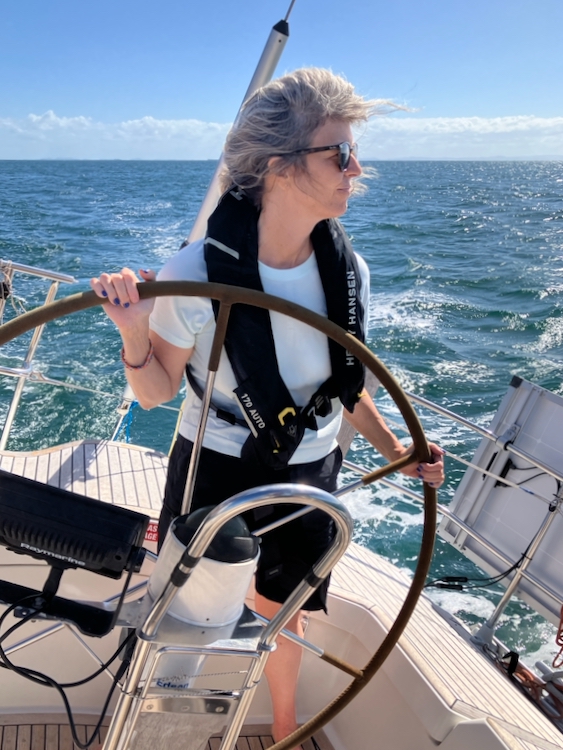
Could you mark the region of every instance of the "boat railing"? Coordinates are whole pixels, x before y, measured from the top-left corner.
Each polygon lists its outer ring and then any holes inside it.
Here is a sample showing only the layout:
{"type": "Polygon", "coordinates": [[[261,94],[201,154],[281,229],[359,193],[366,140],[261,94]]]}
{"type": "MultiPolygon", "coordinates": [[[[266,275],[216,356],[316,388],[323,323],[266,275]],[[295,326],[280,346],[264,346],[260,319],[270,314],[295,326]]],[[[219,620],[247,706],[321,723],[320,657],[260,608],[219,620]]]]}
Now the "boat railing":
{"type": "MultiPolygon", "coordinates": [[[[2,288],[0,303],[0,319],[3,319],[6,303],[12,294],[13,279],[16,272],[43,278],[51,281],[43,305],[48,304],[54,300],[60,283],[75,283],[76,279],[72,276],[29,266],[9,261],[1,260],[0,265],[2,288]]],[[[5,449],[26,382],[33,376],[32,363],[44,328],[41,324],[34,329],[23,363],[22,367],[18,368],[1,367],[1,374],[17,377],[16,387],[7,414],[0,439],[0,451],[5,449]]]]}
{"type": "MultiPolygon", "coordinates": [[[[118,416],[112,431],[111,440],[116,440],[123,428],[124,423],[136,402],[133,390],[127,384],[122,395],[87,386],[51,378],[35,367],[35,357],[44,329],[44,324],[33,329],[30,341],[20,366],[16,367],[0,364],[0,375],[16,379],[16,385],[6,415],[0,437],[0,451],[6,450],[8,442],[25,388],[27,384],[40,384],[63,388],[70,391],[81,392],[120,401],[116,409],[118,416]]],[[[41,279],[50,282],[41,306],[46,306],[55,300],[60,283],[75,284],[78,280],[73,276],[41,268],[4,260],[0,260],[0,323],[4,322],[7,301],[11,299],[17,314],[24,311],[13,291],[13,281],[16,273],[41,279]]],[[[159,408],[178,413],[178,408],[163,403],[159,408]]]]}
{"type": "MultiPolygon", "coordinates": [[[[502,567],[512,573],[506,578],[507,585],[505,591],[489,617],[475,632],[474,639],[476,643],[490,648],[494,642],[495,632],[501,616],[522,582],[526,581],[557,604],[557,612],[563,607],[563,601],[560,593],[547,585],[529,570],[531,563],[542,548],[542,543],[563,508],[563,494],[560,490],[548,497],[510,480],[508,476],[499,474],[451,452],[444,449],[445,457],[453,460],[485,477],[490,477],[496,482],[532,496],[546,505],[545,513],[536,530],[530,529],[531,539],[525,552],[517,565],[494,544],[444,504],[437,503],[437,513],[453,522],[459,530],[477,542],[483,548],[497,559],[502,567]]],[[[452,422],[458,423],[482,438],[490,441],[503,450],[523,460],[541,472],[553,477],[561,488],[563,474],[511,443],[515,436],[514,427],[500,435],[452,412],[448,409],[407,391],[406,394],[413,404],[445,417],[452,422]]],[[[418,507],[422,508],[423,498],[421,494],[389,478],[381,478],[381,484],[408,498],[418,507]]],[[[343,466],[355,474],[362,475],[368,474],[370,470],[345,459],[343,466]]],[[[336,494],[341,495],[361,486],[361,480],[346,483],[336,494]]],[[[404,429],[402,425],[387,419],[396,430],[404,429]]]]}
{"type": "MultiPolygon", "coordinates": [[[[424,398],[407,391],[406,394],[412,402],[441,415],[470,429],[481,436],[494,442],[508,452],[532,464],[537,468],[558,480],[563,482],[563,473],[555,471],[549,466],[527,452],[520,449],[511,442],[515,436],[510,432],[502,435],[497,435],[488,429],[478,425],[462,417],[447,409],[424,398]]],[[[509,484],[505,477],[501,479],[504,483],[509,484]]],[[[479,467],[474,467],[482,471],[484,470],[479,467]]],[[[472,465],[467,462],[463,462],[470,466],[472,465]]],[[[513,486],[518,487],[515,483],[513,486]]]]}

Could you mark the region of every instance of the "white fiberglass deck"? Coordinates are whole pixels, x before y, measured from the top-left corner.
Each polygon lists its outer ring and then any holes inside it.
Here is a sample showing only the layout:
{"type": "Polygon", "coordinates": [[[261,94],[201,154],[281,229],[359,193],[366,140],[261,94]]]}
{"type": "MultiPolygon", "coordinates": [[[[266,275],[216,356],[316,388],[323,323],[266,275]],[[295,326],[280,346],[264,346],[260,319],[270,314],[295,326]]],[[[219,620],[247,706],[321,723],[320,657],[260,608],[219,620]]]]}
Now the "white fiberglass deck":
{"type": "MultiPolygon", "coordinates": [[[[500,671],[459,634],[463,626],[442,611],[440,615],[430,600],[423,595],[398,644],[382,668],[388,678],[405,698],[434,741],[449,747],[446,741],[452,729],[464,722],[482,720],[508,747],[520,750],[538,748],[553,750],[563,747],[563,735],[500,671]]],[[[331,593],[335,596],[367,605],[370,613],[387,630],[391,625],[405,597],[409,582],[405,575],[388,561],[353,543],[333,574],[331,593]]]]}

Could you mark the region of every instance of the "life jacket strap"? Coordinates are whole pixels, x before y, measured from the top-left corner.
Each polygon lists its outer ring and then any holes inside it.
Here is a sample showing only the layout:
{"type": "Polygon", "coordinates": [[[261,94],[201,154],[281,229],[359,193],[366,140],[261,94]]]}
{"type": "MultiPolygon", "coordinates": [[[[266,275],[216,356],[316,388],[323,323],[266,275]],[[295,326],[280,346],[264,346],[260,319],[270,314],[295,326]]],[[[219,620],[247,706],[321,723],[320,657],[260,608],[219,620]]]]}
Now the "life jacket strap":
{"type": "MultiPolygon", "coordinates": [[[[307,405],[303,407],[299,410],[299,418],[303,421],[304,427],[316,431],[318,428],[316,417],[327,417],[332,411],[332,402],[331,402],[333,386],[332,378],[328,378],[312,396],[307,405]]],[[[232,425],[238,425],[249,429],[247,421],[243,418],[237,416],[231,412],[218,406],[211,400],[210,407],[215,413],[218,418],[232,425]]],[[[186,365],[185,372],[187,381],[197,397],[202,401],[204,395],[203,390],[196,379],[189,365],[186,365]]]]}
{"type": "MultiPolygon", "coordinates": [[[[218,406],[211,401],[210,408],[215,412],[217,417],[222,420],[227,422],[232,425],[237,425],[249,428],[244,418],[237,417],[236,415],[218,406]]],[[[203,390],[195,378],[189,366],[186,366],[185,371],[187,381],[197,397],[203,402],[203,390]]]]}

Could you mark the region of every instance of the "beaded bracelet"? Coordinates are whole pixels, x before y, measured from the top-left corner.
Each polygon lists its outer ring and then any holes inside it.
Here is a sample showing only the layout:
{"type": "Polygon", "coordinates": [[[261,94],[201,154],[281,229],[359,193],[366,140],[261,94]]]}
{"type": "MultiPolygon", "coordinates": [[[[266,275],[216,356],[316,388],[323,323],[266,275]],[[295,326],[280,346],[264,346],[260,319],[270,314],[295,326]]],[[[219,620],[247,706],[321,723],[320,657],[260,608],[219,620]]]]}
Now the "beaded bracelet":
{"type": "Polygon", "coordinates": [[[150,347],[145,360],[141,364],[137,365],[133,365],[128,362],[125,357],[124,347],[122,347],[121,352],[121,360],[125,367],[129,370],[134,370],[132,371],[140,370],[145,368],[149,365],[153,358],[154,354],[154,347],[152,343],[149,338],[150,347]]]}

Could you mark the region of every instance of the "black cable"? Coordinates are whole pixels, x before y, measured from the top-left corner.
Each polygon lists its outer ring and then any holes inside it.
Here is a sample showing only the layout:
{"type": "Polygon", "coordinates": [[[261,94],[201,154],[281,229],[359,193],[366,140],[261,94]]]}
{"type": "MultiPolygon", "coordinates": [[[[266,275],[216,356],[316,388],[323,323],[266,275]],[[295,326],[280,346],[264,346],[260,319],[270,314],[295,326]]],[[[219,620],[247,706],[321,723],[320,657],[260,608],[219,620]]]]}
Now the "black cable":
{"type": "MultiPolygon", "coordinates": [[[[19,667],[11,662],[3,648],[3,642],[16,630],[41,613],[41,608],[35,608],[0,636],[0,666],[11,670],[37,684],[56,689],[62,699],[68,719],[72,737],[74,742],[80,750],[87,750],[98,736],[114,692],[129,664],[129,660],[124,660],[113,677],[111,686],[103,706],[99,720],[89,740],[82,742],[78,737],[77,730],[70,704],[65,692],[64,688],[77,687],[92,680],[108,668],[135,636],[134,630],[126,637],[108,661],[103,664],[90,676],[74,683],[59,683],[47,675],[28,668],[19,667]]],[[[8,615],[28,600],[34,598],[37,602],[37,594],[26,597],[8,607],[0,618],[0,632],[8,615]]]]}
{"type": "MultiPolygon", "coordinates": [[[[98,735],[104,720],[112,697],[121,677],[124,673],[128,665],[128,662],[124,662],[114,677],[109,691],[103,706],[99,720],[89,740],[83,742],[79,739],[75,722],[70,704],[63,687],[53,679],[48,676],[34,670],[18,668],[9,661],[0,644],[0,656],[5,662],[4,666],[14,671],[24,677],[36,683],[56,689],[62,700],[68,719],[72,737],[75,744],[82,750],[87,750],[92,744],[98,735]]],[[[36,610],[32,616],[37,614],[36,610]]]]}
{"type": "Polygon", "coordinates": [[[490,587],[501,581],[521,566],[527,554],[529,547],[526,550],[516,562],[508,569],[494,576],[482,578],[471,578],[464,576],[446,576],[436,579],[425,584],[425,588],[436,587],[436,588],[462,591],[490,587]],[[466,585],[473,582],[476,585],[466,585]]]}
{"type": "MultiPolygon", "coordinates": [[[[30,612],[6,631],[0,638],[0,666],[7,669],[14,671],[22,676],[26,676],[23,672],[26,668],[20,668],[13,664],[7,656],[3,649],[2,644],[8,637],[32,619],[37,616],[40,610],[32,608],[30,612]]],[[[37,597],[34,595],[25,597],[9,606],[5,611],[0,618],[0,632],[5,620],[14,610],[28,600],[37,597]]],[[[44,679],[33,679],[32,681],[45,685],[48,684],[44,679]]]]}
{"type": "Polygon", "coordinates": [[[136,635],[136,631],[132,630],[119,646],[112,656],[108,660],[108,661],[101,665],[98,670],[82,680],[71,683],[61,683],[61,688],[71,688],[80,686],[94,679],[105,671],[119,656],[125,648],[133,639],[136,635]]]}
{"type": "MultiPolygon", "coordinates": [[[[540,472],[530,477],[528,477],[519,482],[515,482],[516,486],[520,486],[529,482],[539,477],[546,476],[546,472],[540,472]]],[[[513,467],[513,470],[518,471],[523,471],[530,470],[522,468],[513,467]]],[[[558,480],[555,480],[557,485],[559,485],[558,480]]]]}
{"type": "MultiPolygon", "coordinates": [[[[548,474],[544,471],[540,471],[532,476],[526,478],[519,482],[515,482],[514,484],[519,487],[542,476],[550,476],[555,481],[557,490],[555,494],[558,495],[560,491],[562,486],[562,482],[558,478],[548,474]]],[[[517,467],[511,461],[510,471],[530,471],[535,467],[517,467]]]]}
{"type": "MultiPolygon", "coordinates": [[[[134,629],[120,644],[112,656],[93,673],[87,677],[75,682],[69,683],[59,683],[61,688],[71,688],[80,686],[94,679],[102,673],[118,658],[120,654],[135,636],[134,629]]],[[[14,625],[0,637],[0,655],[6,663],[4,664],[0,663],[0,667],[4,667],[25,672],[27,668],[18,667],[11,662],[3,650],[1,644],[8,637],[27,622],[35,617],[39,614],[40,610],[34,610],[14,625]]],[[[0,631],[4,620],[8,614],[16,608],[22,605],[23,599],[17,603],[10,606],[3,614],[0,618],[0,631]]],[[[42,673],[35,673],[39,675],[42,673]]],[[[39,682],[39,680],[33,680],[39,682]]]]}
{"type": "MultiPolygon", "coordinates": [[[[461,591],[485,588],[492,586],[500,582],[509,575],[520,567],[526,557],[531,544],[531,542],[519,559],[509,568],[503,572],[491,577],[481,578],[471,578],[464,576],[447,576],[428,582],[425,586],[425,588],[435,587],[436,588],[461,591]],[[476,585],[466,585],[472,583],[476,585]]],[[[515,484],[521,486],[541,476],[547,476],[546,472],[542,471],[515,484]]],[[[562,482],[553,476],[557,489],[555,497],[559,496],[562,486],[562,482]]],[[[530,469],[511,465],[511,471],[527,471],[530,469]]]]}
{"type": "MultiPolygon", "coordinates": [[[[464,576],[446,576],[436,579],[425,584],[425,588],[433,587],[443,589],[463,591],[490,587],[501,581],[520,567],[526,557],[531,544],[531,542],[521,556],[512,566],[503,572],[491,577],[485,578],[471,578],[464,576]],[[469,583],[475,583],[475,585],[466,585],[469,583]]],[[[527,478],[516,484],[520,486],[538,477],[548,475],[545,471],[527,478]]],[[[559,495],[562,487],[562,482],[553,476],[557,487],[556,497],[559,495]]],[[[526,468],[512,466],[510,470],[521,471],[526,471],[526,468]]]]}
{"type": "MultiPolygon", "coordinates": [[[[0,643],[15,631],[21,627],[24,622],[27,622],[37,615],[38,610],[34,608],[31,608],[32,610],[29,614],[25,616],[20,620],[16,622],[13,626],[9,628],[3,636],[0,636],[0,643]]],[[[4,622],[8,615],[18,607],[23,606],[23,603],[29,599],[37,599],[36,595],[30,595],[9,606],[0,617],[0,632],[4,623],[4,622]]]]}
{"type": "MultiPolygon", "coordinates": [[[[60,687],[65,689],[77,687],[87,683],[91,681],[104,672],[119,656],[127,644],[129,644],[135,635],[134,629],[124,640],[119,646],[112,656],[93,673],[87,677],[81,680],[70,683],[58,683],[60,687]]],[[[1,642],[15,630],[29,620],[36,616],[37,612],[35,612],[28,618],[17,623],[17,627],[13,626],[0,640],[0,656],[6,663],[0,662],[0,668],[14,669],[13,671],[19,670],[33,672],[37,675],[43,674],[26,668],[17,667],[13,665],[5,654],[1,646],[1,642]]],[[[51,683],[44,683],[37,679],[32,680],[50,687],[51,683]]]]}

